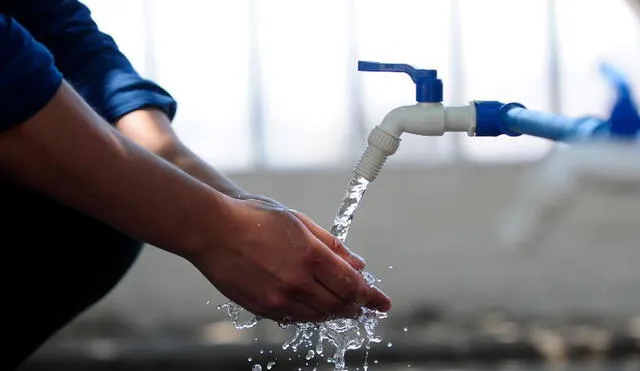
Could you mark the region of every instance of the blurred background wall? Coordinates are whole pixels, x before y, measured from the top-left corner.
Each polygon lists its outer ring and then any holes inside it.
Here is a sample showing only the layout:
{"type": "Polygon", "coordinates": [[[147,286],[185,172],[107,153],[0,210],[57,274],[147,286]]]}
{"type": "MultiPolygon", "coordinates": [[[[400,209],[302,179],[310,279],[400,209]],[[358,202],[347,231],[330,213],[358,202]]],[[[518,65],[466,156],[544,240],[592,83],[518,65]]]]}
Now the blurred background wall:
{"type": "MultiPolygon", "coordinates": [[[[356,217],[348,244],[368,261],[369,270],[383,280],[379,285],[394,298],[393,316],[408,316],[421,307],[441,306],[452,314],[467,315],[497,309],[503,309],[522,316],[579,316],[625,318],[640,314],[640,256],[638,222],[640,199],[584,191],[562,226],[532,251],[512,249],[501,245],[494,234],[497,220],[505,210],[506,200],[513,196],[519,177],[525,168],[521,166],[461,166],[425,169],[387,169],[371,187],[356,217]]],[[[204,323],[225,318],[214,307],[225,302],[189,263],[155,248],[148,248],[136,266],[113,294],[93,311],[93,315],[122,316],[125,321],[147,326],[165,325],[167,321],[204,323]]],[[[238,175],[233,177],[250,190],[261,190],[308,214],[328,228],[349,172],[312,172],[238,175]]]]}

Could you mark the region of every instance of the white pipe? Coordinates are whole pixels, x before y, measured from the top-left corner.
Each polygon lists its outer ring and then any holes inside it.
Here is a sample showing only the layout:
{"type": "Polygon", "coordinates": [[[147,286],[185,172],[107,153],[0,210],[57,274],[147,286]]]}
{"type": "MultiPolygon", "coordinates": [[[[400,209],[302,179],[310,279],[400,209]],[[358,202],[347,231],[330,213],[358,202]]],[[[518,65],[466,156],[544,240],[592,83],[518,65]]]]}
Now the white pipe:
{"type": "Polygon", "coordinates": [[[466,132],[471,136],[475,135],[476,119],[475,105],[472,103],[466,106],[454,107],[446,107],[440,103],[419,103],[415,105],[399,107],[393,110],[386,115],[381,124],[375,127],[371,132],[368,138],[368,145],[356,167],[355,173],[372,182],[377,176],[388,157],[397,151],[403,133],[407,133],[425,136],[440,136],[447,132],[466,132]]]}

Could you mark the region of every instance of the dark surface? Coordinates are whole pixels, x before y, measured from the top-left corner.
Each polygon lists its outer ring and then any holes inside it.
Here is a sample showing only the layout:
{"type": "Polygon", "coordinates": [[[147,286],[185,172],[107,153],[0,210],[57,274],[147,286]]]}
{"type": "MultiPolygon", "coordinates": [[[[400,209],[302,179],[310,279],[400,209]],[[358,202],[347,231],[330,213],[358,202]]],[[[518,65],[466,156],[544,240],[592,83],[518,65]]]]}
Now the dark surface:
{"type": "MultiPolygon", "coordinates": [[[[568,370],[607,370],[640,371],[640,319],[634,318],[615,320],[575,316],[564,318],[516,318],[500,311],[479,312],[474,318],[448,317],[436,310],[419,312],[409,317],[394,317],[384,322],[378,332],[384,339],[380,344],[373,344],[368,356],[370,370],[428,369],[433,370],[568,370]],[[557,368],[561,364],[570,365],[564,368],[557,368]]],[[[295,352],[281,349],[283,343],[293,332],[293,328],[283,330],[269,321],[263,321],[251,329],[237,330],[227,321],[216,322],[197,325],[149,329],[137,328],[120,319],[104,317],[99,321],[79,323],[68,327],[37,352],[23,367],[21,371],[42,370],[155,370],[159,371],[250,370],[252,365],[260,364],[265,371],[268,361],[277,361],[273,370],[313,370],[317,365],[319,370],[332,370],[325,358],[305,359],[306,349],[295,352]]],[[[346,359],[350,370],[362,369],[366,354],[361,350],[348,352],[346,359]]],[[[326,345],[327,353],[332,348],[326,345]]]]}
{"type": "MultiPolygon", "coordinates": [[[[157,370],[161,371],[186,370],[248,370],[252,364],[260,363],[265,370],[268,362],[276,359],[277,369],[295,370],[299,367],[310,370],[319,365],[321,371],[327,367],[325,358],[305,361],[306,350],[297,352],[283,351],[279,344],[257,343],[253,345],[214,345],[190,341],[178,341],[170,339],[147,341],[120,341],[101,339],[61,344],[43,349],[22,367],[20,371],[45,370],[157,370]]],[[[564,358],[553,359],[533,345],[524,343],[502,343],[483,340],[470,341],[464,346],[441,344],[409,343],[397,340],[392,347],[380,344],[372,348],[368,357],[371,369],[390,370],[411,368],[416,369],[448,369],[471,370],[508,369],[517,362],[518,367],[513,370],[547,370],[545,364],[558,363],[564,360],[575,365],[588,363],[590,368],[573,368],[600,370],[639,370],[640,345],[636,339],[622,338],[613,341],[606,353],[598,353],[585,347],[567,346],[564,358]],[[605,363],[593,363],[594,359],[606,359],[605,363]],[[635,368],[629,368],[635,362],[635,368]]],[[[348,352],[347,360],[353,370],[363,365],[364,357],[363,351],[348,352]]]]}

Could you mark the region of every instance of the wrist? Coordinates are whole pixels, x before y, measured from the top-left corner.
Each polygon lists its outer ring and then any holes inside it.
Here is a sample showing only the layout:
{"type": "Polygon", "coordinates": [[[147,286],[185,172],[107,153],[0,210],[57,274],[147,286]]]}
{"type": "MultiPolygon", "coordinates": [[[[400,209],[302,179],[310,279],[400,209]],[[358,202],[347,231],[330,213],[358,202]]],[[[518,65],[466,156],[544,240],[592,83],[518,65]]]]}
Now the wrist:
{"type": "Polygon", "coordinates": [[[195,220],[190,221],[186,221],[186,225],[190,227],[184,229],[185,232],[182,237],[183,241],[182,245],[186,247],[184,253],[179,254],[188,260],[192,261],[213,248],[227,244],[233,236],[237,236],[241,229],[242,225],[242,206],[239,200],[234,199],[220,192],[214,191],[216,193],[214,202],[201,205],[202,210],[195,210],[195,220]]]}

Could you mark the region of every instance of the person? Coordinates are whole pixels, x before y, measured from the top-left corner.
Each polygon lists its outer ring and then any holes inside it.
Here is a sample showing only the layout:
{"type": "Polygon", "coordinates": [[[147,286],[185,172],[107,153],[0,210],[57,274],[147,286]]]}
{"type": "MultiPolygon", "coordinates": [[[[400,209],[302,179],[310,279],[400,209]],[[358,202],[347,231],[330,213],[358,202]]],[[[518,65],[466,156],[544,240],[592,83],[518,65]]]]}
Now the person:
{"type": "Polygon", "coordinates": [[[25,361],[45,340],[111,290],[135,261],[144,242],[175,254],[191,262],[222,294],[259,316],[284,321],[322,321],[332,316],[357,316],[362,305],[388,312],[391,300],[377,288],[368,286],[359,272],[364,266],[363,260],[303,214],[288,209],[268,198],[246,192],[189,150],[170,128],[178,105],[159,85],[140,76],[121,52],[112,38],[97,27],[88,8],[77,0],[0,0],[0,223],[6,279],[3,297],[7,323],[2,329],[8,341],[2,359],[3,369],[13,369],[25,361]]]}

